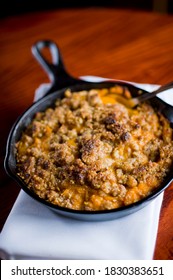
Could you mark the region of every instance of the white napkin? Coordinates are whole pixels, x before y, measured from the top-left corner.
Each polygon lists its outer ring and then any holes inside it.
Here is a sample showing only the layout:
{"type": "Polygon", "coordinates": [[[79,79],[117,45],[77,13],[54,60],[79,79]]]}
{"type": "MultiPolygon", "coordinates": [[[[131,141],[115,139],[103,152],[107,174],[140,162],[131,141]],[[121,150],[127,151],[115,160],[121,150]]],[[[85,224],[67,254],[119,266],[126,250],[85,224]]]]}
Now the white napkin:
{"type": "MultiPolygon", "coordinates": [[[[163,193],[142,209],[128,216],[111,221],[97,222],[89,222],[72,219],[56,214],[44,206],[34,200],[21,190],[1,233],[0,240],[1,257],[7,259],[84,259],[93,260],[91,259],[119,260],[141,260],[152,259],[154,251],[158,227],[159,217],[163,197],[163,193]]],[[[158,87],[157,85],[152,85],[136,84],[141,87],[148,90],[152,90],[158,87]]],[[[45,87],[42,86],[40,92],[40,88],[36,92],[35,100],[39,98],[43,93],[45,87]]],[[[91,81],[99,81],[100,77],[81,77],[91,81]]],[[[47,89],[51,85],[46,85],[47,89]]]]}
{"type": "Polygon", "coordinates": [[[141,210],[130,215],[116,220],[101,222],[89,222],[76,220],[60,216],[39,203],[35,201],[22,191],[21,191],[7,220],[0,237],[0,248],[6,251],[11,256],[6,256],[15,259],[86,259],[90,260],[95,259],[116,260],[128,260],[152,259],[157,232],[160,209],[162,201],[162,194],[141,210]]]}

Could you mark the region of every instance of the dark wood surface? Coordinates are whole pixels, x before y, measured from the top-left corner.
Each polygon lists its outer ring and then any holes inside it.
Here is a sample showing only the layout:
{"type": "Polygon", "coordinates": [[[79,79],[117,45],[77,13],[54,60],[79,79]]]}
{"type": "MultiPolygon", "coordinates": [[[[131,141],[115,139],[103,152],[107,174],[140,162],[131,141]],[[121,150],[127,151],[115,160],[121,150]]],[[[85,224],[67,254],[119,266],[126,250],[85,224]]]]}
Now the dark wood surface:
{"type": "MultiPolygon", "coordinates": [[[[63,55],[66,66],[70,73],[74,76],[93,75],[138,82],[142,83],[163,84],[173,80],[173,16],[139,11],[96,8],[89,8],[87,9],[62,9],[54,11],[32,13],[15,17],[10,17],[0,20],[0,105],[0,190],[0,224],[1,230],[16,198],[20,190],[19,186],[8,177],[5,172],[3,166],[5,151],[5,147],[8,134],[12,125],[16,119],[32,102],[35,89],[42,83],[49,82],[47,77],[33,57],[31,53],[31,47],[35,41],[45,39],[50,39],[55,41],[59,46],[63,55]]],[[[165,192],[160,218],[155,252],[153,258],[156,259],[173,259],[173,185],[170,185],[165,192]]]]}

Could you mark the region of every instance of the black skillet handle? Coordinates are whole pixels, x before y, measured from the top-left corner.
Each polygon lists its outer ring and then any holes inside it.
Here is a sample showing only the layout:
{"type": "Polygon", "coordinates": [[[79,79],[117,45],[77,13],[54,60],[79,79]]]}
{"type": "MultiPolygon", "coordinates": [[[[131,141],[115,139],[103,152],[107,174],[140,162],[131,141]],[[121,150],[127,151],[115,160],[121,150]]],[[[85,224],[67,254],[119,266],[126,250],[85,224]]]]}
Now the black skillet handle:
{"type": "Polygon", "coordinates": [[[32,53],[37,60],[41,65],[48,75],[49,78],[52,84],[52,86],[46,94],[46,95],[57,90],[70,86],[81,83],[83,83],[83,81],[73,77],[69,75],[65,68],[58,46],[53,41],[47,40],[43,40],[45,41],[39,41],[35,43],[32,47],[32,53]],[[46,47],[49,51],[50,51],[52,59],[52,63],[48,62],[46,58],[44,56],[42,52],[46,47]]]}

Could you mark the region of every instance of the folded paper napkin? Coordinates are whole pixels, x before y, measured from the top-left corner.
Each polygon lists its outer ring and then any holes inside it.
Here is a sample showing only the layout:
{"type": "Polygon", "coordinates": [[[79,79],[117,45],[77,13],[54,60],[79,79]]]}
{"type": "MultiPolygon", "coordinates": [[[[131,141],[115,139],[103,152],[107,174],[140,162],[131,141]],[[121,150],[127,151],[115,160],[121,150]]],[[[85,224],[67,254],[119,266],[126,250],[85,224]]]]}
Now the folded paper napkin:
{"type": "MultiPolygon", "coordinates": [[[[21,190],[1,233],[0,238],[1,258],[22,259],[86,259],[90,260],[94,259],[117,260],[141,260],[152,259],[154,251],[160,211],[163,197],[163,193],[142,209],[137,212],[125,217],[110,221],[96,222],[90,222],[71,219],[57,214],[34,200],[21,190]]],[[[44,95],[45,91],[51,85],[44,85],[36,91],[35,100],[44,95]]],[[[152,85],[136,84],[140,87],[150,91],[158,87],[157,85],[152,85]]],[[[100,78],[88,76],[81,78],[91,81],[100,81],[100,78]]]]}

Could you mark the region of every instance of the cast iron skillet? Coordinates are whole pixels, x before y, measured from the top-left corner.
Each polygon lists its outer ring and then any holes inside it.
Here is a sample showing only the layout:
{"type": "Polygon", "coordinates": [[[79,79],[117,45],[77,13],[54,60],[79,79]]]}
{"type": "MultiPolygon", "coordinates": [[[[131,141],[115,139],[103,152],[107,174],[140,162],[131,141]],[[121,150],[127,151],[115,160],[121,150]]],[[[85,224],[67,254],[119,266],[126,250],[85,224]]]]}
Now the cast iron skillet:
{"type": "MultiPolygon", "coordinates": [[[[112,87],[114,85],[120,85],[123,87],[128,89],[134,97],[138,95],[141,89],[134,86],[129,83],[119,81],[93,82],[87,82],[70,76],[65,69],[58,47],[53,41],[40,41],[33,45],[32,50],[33,54],[48,74],[53,86],[42,99],[36,102],[25,111],[17,120],[13,126],[9,135],[7,143],[5,162],[4,160],[5,169],[8,175],[13,178],[28,195],[57,213],[73,218],[82,220],[93,221],[99,221],[115,219],[128,215],[144,207],[154,199],[169,186],[170,183],[173,179],[173,174],[170,172],[158,189],[154,191],[151,195],[139,201],[128,206],[122,207],[117,209],[97,211],[86,211],[72,210],[54,205],[40,198],[34,193],[28,189],[26,183],[21,178],[17,176],[15,153],[15,144],[21,136],[22,132],[31,121],[37,111],[43,111],[48,107],[53,105],[54,101],[58,98],[62,98],[66,88],[70,88],[73,91],[88,90],[94,88],[112,87]],[[52,63],[48,62],[43,55],[43,49],[48,48],[52,57],[52,63]]],[[[154,98],[150,100],[151,104],[158,110],[162,109],[162,113],[166,116],[168,111],[173,109],[173,107],[164,102],[155,96],[154,98]]],[[[142,93],[147,92],[142,89],[142,93]]]]}

